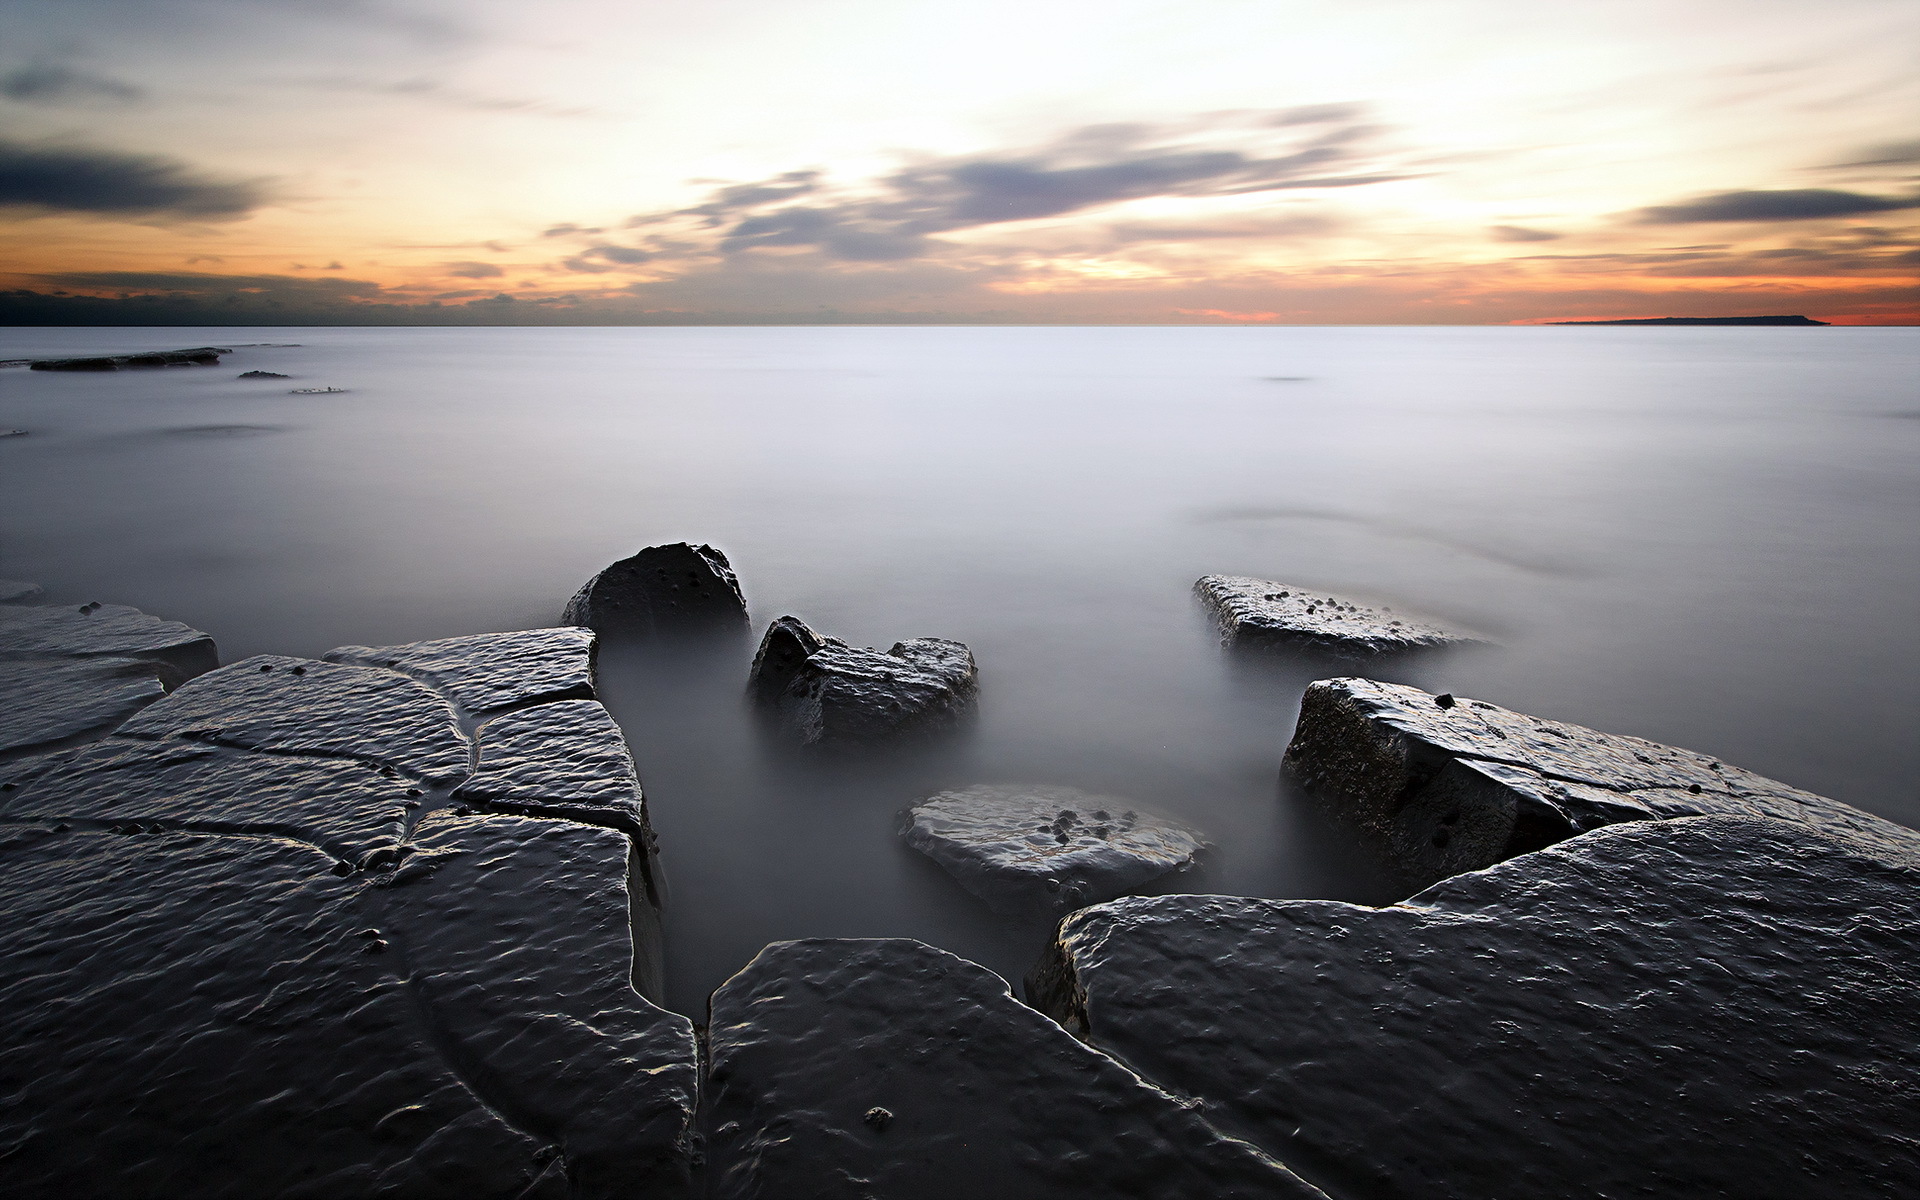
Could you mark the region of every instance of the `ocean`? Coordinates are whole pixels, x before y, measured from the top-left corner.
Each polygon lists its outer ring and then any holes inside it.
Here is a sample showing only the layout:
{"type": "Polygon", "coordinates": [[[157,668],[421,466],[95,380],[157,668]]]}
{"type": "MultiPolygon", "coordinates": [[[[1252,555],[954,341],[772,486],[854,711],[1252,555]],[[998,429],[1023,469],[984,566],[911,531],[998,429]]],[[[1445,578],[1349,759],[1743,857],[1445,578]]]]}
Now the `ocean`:
{"type": "Polygon", "coordinates": [[[751,721],[742,703],[750,641],[673,654],[608,653],[602,683],[639,762],[668,880],[667,1000],[699,1019],[708,993],[770,940],[819,936],[916,936],[1020,979],[1047,930],[999,919],[896,837],[896,813],[934,790],[976,782],[1051,782],[1114,795],[1189,821],[1213,842],[1202,865],[1158,890],[1387,902],[1400,895],[1279,773],[1302,688],[1314,678],[1366,673],[1690,748],[1913,825],[1920,815],[1920,330],[1903,328],[779,327],[775,328],[529,328],[11,329],[0,332],[0,358],[232,345],[223,365],[87,375],[1,370],[0,441],[0,576],[41,581],[55,602],[125,602],[213,633],[226,661],[553,624],[574,589],[605,564],[662,541],[712,542],[735,564],[758,631],[785,612],[862,646],[927,635],[966,641],[980,662],[979,720],[953,740],[901,751],[824,758],[790,753],[751,721]],[[1428,613],[1486,637],[1486,644],[1378,663],[1222,652],[1190,587],[1208,573],[1255,575],[1428,613]]]}

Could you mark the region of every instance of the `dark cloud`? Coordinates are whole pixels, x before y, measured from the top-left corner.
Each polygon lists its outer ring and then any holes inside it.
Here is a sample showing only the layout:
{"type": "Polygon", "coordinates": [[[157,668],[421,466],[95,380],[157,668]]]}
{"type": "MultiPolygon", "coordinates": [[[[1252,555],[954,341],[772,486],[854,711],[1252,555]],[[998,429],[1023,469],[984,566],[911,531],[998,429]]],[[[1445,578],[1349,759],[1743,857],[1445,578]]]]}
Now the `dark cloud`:
{"type": "Polygon", "coordinates": [[[879,262],[917,258],[933,252],[935,235],[1014,222],[1057,217],[1138,199],[1211,197],[1283,190],[1359,187],[1403,178],[1372,144],[1380,130],[1362,122],[1359,105],[1327,105],[1273,111],[1224,113],[1161,125],[1112,124],[1084,127],[1038,149],[1022,152],[936,158],[911,164],[857,190],[829,191],[817,171],[791,171],[769,180],[719,187],[701,205],[636,217],[630,225],[649,225],[677,218],[696,217],[703,227],[724,230],[717,247],[728,254],[757,249],[811,248],[842,261],[879,262]]]}
{"type": "Polygon", "coordinates": [[[476,261],[458,261],[442,264],[448,274],[456,277],[475,279],[499,277],[505,273],[498,265],[476,261]]]}
{"type": "Polygon", "coordinates": [[[158,272],[108,271],[47,273],[34,276],[36,282],[57,287],[115,291],[123,293],[161,293],[182,297],[219,297],[233,295],[299,296],[304,298],[365,299],[384,295],[381,285],[368,281],[337,278],[308,278],[279,275],[229,275],[195,272],[158,272]]]}
{"type": "Polygon", "coordinates": [[[574,235],[594,235],[604,231],[597,227],[584,227],[571,223],[560,223],[543,230],[541,236],[545,238],[550,238],[574,235]]]}
{"type": "Polygon", "coordinates": [[[613,270],[622,265],[633,265],[645,262],[658,257],[652,252],[638,248],[607,244],[597,244],[563,261],[562,265],[569,270],[590,273],[602,273],[613,270]]]}
{"type": "Polygon", "coordinates": [[[372,79],[359,76],[321,76],[290,80],[290,85],[335,93],[406,97],[444,107],[478,112],[511,113],[555,117],[579,117],[589,115],[590,109],[531,97],[503,96],[463,89],[434,78],[417,76],[393,80],[372,79]]]}
{"type": "Polygon", "coordinates": [[[241,218],[265,203],[264,191],[258,183],[214,180],[200,176],[182,163],[163,157],[67,145],[32,145],[0,141],[0,207],[42,212],[81,213],[121,219],[226,220],[241,218]]]}
{"type": "Polygon", "coordinates": [[[85,72],[58,63],[34,63],[0,75],[0,95],[16,101],[38,104],[56,104],[98,102],[129,103],[144,98],[145,90],[117,80],[85,72]]]}
{"type": "Polygon", "coordinates": [[[1511,225],[1496,225],[1489,228],[1489,235],[1496,241],[1514,243],[1549,241],[1560,239],[1563,235],[1554,232],[1511,225]]]}
{"type": "Polygon", "coordinates": [[[1920,140],[1880,144],[1859,151],[1861,158],[1829,165],[1835,169],[1892,166],[1920,165],[1920,140]]]}
{"type": "Polygon", "coordinates": [[[1747,221],[1789,221],[1831,218],[1920,207],[1920,198],[1884,197],[1831,189],[1793,189],[1785,190],[1732,191],[1705,196],[1678,204],[1640,209],[1642,223],[1667,224],[1747,221]]]}

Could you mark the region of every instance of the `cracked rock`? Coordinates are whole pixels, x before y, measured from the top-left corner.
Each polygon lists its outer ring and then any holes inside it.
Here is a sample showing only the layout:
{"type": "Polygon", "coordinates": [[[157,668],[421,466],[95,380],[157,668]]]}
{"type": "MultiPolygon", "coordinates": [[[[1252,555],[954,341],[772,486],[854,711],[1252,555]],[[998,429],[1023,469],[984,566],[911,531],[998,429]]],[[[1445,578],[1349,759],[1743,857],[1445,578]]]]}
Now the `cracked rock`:
{"type": "Polygon", "coordinates": [[[461,709],[474,714],[524,704],[593,697],[594,634],[585,628],[567,627],[498,634],[479,634],[380,648],[344,646],[323,656],[329,662],[388,668],[418,678],[446,694],[461,709]]]}
{"type": "Polygon", "coordinates": [[[977,670],[971,651],[963,643],[937,638],[919,638],[898,642],[887,652],[851,646],[839,639],[817,635],[796,617],[785,616],[771,624],[755,660],[748,691],[803,744],[867,741],[952,728],[968,713],[977,691],[977,670]]]}
{"type": "Polygon", "coordinates": [[[749,626],[746,606],[737,580],[724,553],[710,545],[674,544],[645,548],[633,556],[610,565],[586,583],[568,603],[561,620],[564,625],[588,627],[603,636],[626,639],[745,632],[749,626]]]}
{"type": "Polygon", "coordinates": [[[1414,887],[1484,866],[1609,823],[1714,814],[1772,816],[1839,833],[1902,840],[1909,831],[1849,806],[1733,767],[1698,753],[1517,713],[1481,701],[1434,696],[1410,686],[1349,678],[1315,682],[1307,689],[1285,764],[1297,779],[1339,816],[1358,826],[1414,887]]]}
{"type": "Polygon", "coordinates": [[[1194,590],[1215,618],[1223,645],[1231,647],[1288,648],[1312,649],[1347,656],[1410,650],[1477,639],[1384,609],[1293,585],[1247,577],[1212,575],[1197,580],[1194,590]]]}
{"type": "Polygon", "coordinates": [[[712,996],[709,1163],[711,1195],[722,1198],[862,1196],[875,1200],[956,1200],[1140,1196],[1157,1198],[1320,1197],[1274,1159],[1214,1128],[1205,1115],[1075,1040],[1056,1024],[1014,1000],[998,975],[915,940],[786,941],[769,946],[712,996]]]}
{"type": "Polygon", "coordinates": [[[54,606],[0,605],[0,660],[39,660],[93,658],[132,658],[155,662],[171,669],[171,681],[176,684],[217,667],[218,655],[211,636],[177,622],[165,620],[126,606],[91,603],[79,606],[54,606]]]}
{"type": "Polygon", "coordinates": [[[1334,1195],[1400,1200],[1607,1196],[1879,1197],[1920,1194],[1920,1156],[1911,1154],[1920,1069],[1920,937],[1911,916],[1920,887],[1920,837],[1895,843],[1766,818],[1715,816],[1615,825],[1438,885],[1393,907],[1194,896],[1125,899],[1070,914],[1028,989],[1046,1012],[1161,1085],[1199,1098],[1216,1125],[1255,1142],[1334,1195]]]}
{"type": "Polygon", "coordinates": [[[1142,810],[1128,801],[1063,787],[1028,785],[978,785],[935,795],[905,812],[903,834],[908,844],[939,863],[965,887],[1003,915],[1057,912],[1120,896],[1157,877],[1188,868],[1206,844],[1196,831],[1142,810]]]}

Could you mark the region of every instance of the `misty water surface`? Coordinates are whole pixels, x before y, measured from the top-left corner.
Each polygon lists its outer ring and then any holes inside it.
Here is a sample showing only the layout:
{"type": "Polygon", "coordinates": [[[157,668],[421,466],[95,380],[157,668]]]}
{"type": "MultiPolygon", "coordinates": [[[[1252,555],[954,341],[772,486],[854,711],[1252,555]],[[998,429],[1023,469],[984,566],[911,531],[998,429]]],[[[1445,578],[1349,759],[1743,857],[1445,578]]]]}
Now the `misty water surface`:
{"type": "Polygon", "coordinates": [[[1019,978],[1043,931],[1005,924],[894,838],[895,812],[938,787],[998,779],[1070,784],[1185,817],[1216,842],[1207,864],[1169,887],[1279,897],[1394,898],[1280,780],[1279,761],[1306,681],[1362,671],[1689,747],[1912,824],[1920,821],[1920,331],[1904,329],[1192,328],[631,328],[589,329],[5,330],[0,357],[247,343],[221,366],[83,376],[0,370],[0,447],[0,576],[41,580],[55,600],[126,602],[213,632],[226,659],[552,624],[572,590],[606,562],[664,540],[712,541],[733,558],[759,629],[783,612],[862,645],[935,635],[968,642],[982,669],[979,720],[964,737],[909,753],[820,761],[767,743],[740,706],[750,643],[667,656],[610,650],[603,685],[637,755],[668,873],[669,1000],[686,1012],[768,940],[805,936],[917,935],[1019,978]],[[1212,572],[1258,575],[1423,610],[1490,636],[1490,646],[1364,667],[1303,657],[1238,660],[1219,652],[1189,587],[1212,572]],[[295,379],[236,380],[256,367],[295,379]]]}

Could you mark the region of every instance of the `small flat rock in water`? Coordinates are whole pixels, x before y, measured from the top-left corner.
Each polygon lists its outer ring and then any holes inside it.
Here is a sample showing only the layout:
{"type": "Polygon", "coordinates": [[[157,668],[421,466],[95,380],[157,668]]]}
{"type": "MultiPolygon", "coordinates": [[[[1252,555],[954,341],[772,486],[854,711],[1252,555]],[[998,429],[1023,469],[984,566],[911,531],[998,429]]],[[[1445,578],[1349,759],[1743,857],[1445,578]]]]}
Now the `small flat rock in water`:
{"type": "Polygon", "coordinates": [[[286,374],[256,369],[244,372],[239,375],[238,379],[285,379],[291,377],[286,374]]]}
{"type": "Polygon", "coordinates": [[[981,785],[937,794],[906,812],[903,834],[908,844],[933,859],[997,911],[1009,915],[1064,910],[1120,896],[1157,877],[1187,868],[1206,843],[1196,831],[1139,809],[1125,800],[1053,786],[981,785]]]}
{"type": "Polygon", "coordinates": [[[711,546],[678,543],[646,548],[631,557],[612,564],[583,585],[566,606],[561,624],[591,628],[602,636],[629,639],[746,632],[749,618],[737,579],[724,553],[711,546]]]}
{"type": "MultiPolygon", "coordinates": [[[[464,811],[488,800],[458,793],[474,751],[447,695],[395,670],[270,657],[215,671],[145,710],[125,730],[89,746],[9,764],[0,813],[0,999],[15,1016],[1,1031],[0,1190],[19,1196],[292,1196],[553,1197],[684,1196],[690,1185],[697,1065],[691,1022],[652,1006],[634,987],[658,981],[659,923],[647,844],[594,822],[464,811]]],[[[595,753],[599,704],[575,699],[497,717],[536,728],[542,707],[562,709],[549,726],[576,734],[551,746],[574,796],[627,796],[626,825],[646,829],[626,752],[595,753]]],[[[578,640],[532,632],[473,646],[473,671],[447,670],[454,686],[544,644],[577,661],[578,640]]],[[[535,742],[509,738],[508,778],[541,780],[535,742]]]]}
{"type": "Polygon", "coordinates": [[[344,646],[325,654],[325,661],[386,668],[417,677],[446,693],[464,712],[479,713],[509,706],[592,697],[595,636],[588,628],[567,627],[517,632],[509,635],[479,634],[379,648],[344,646]]]}
{"type": "Polygon", "coordinates": [[[1838,833],[1903,841],[1910,832],[1852,807],[1722,763],[1706,755],[1514,712],[1491,704],[1368,679],[1348,678],[1318,681],[1308,687],[1285,763],[1294,776],[1338,816],[1358,826],[1414,887],[1484,866],[1603,825],[1624,821],[1720,814],[1778,817],[1838,833]]]}
{"type": "MultiPolygon", "coordinates": [[[[29,605],[38,604],[44,596],[42,587],[36,583],[25,581],[0,579],[0,604],[15,605],[29,605]]],[[[9,436],[23,431],[0,431],[0,436],[9,436]]]]}
{"type": "Polygon", "coordinates": [[[915,940],[777,942],[714,993],[710,1011],[709,1184],[715,1198],[863,1197],[869,1200],[1070,1200],[1075,1197],[1294,1198],[1321,1196],[1272,1159],[1211,1126],[1204,1115],[1071,1037],[1054,1022],[1014,1000],[998,975],[915,940]]]}
{"type": "Polygon", "coordinates": [[[1194,591],[1215,617],[1223,645],[1234,647],[1266,647],[1311,649],[1338,654],[1366,654],[1424,648],[1476,639],[1379,608],[1288,584],[1246,577],[1209,575],[1196,582],[1194,591]]]}
{"type": "Polygon", "coordinates": [[[962,643],[933,637],[904,640],[886,651],[851,646],[841,640],[817,635],[791,615],[772,623],[756,657],[748,691],[804,744],[866,742],[951,728],[968,712],[977,692],[977,669],[970,650],[962,643]]]}
{"type": "Polygon", "coordinates": [[[1214,1124],[1254,1141],[1335,1196],[1478,1200],[1563,1196],[1886,1197],[1920,1195],[1915,1096],[1920,1096],[1920,859],[1914,845],[1836,835],[1769,818],[1703,817],[1613,826],[1439,885],[1400,905],[1376,909],[1337,903],[1191,896],[1125,899],[1071,914],[1029,988],[1044,1010],[1165,1087],[1195,1097],[1214,1124]]]}
{"type": "Polygon", "coordinates": [[[210,636],[198,630],[121,605],[33,606],[11,603],[0,606],[0,659],[49,659],[99,657],[140,658],[171,666],[181,681],[217,667],[218,653],[210,636]]]}

